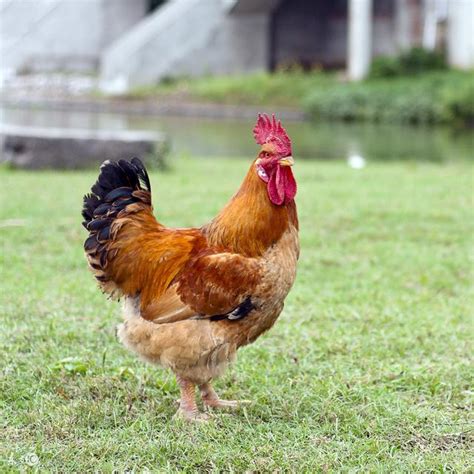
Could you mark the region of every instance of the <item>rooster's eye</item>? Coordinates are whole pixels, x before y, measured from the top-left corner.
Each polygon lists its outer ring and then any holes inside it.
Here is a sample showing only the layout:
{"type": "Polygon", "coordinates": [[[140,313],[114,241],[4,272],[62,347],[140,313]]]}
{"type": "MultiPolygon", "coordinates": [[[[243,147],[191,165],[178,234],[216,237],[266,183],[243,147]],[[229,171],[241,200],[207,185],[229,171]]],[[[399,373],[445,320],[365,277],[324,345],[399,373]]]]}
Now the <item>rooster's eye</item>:
{"type": "Polygon", "coordinates": [[[262,158],[265,158],[270,156],[270,153],[265,151],[262,151],[259,156],[262,158]]]}

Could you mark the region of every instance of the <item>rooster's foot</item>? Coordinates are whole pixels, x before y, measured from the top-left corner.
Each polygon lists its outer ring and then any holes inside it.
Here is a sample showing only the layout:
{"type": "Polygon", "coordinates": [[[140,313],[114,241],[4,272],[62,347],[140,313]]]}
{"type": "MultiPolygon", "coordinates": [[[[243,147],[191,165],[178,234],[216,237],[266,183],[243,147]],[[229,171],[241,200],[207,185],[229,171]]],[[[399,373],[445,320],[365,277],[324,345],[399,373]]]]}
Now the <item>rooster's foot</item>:
{"type": "Polygon", "coordinates": [[[210,408],[227,409],[236,410],[246,405],[248,405],[252,402],[249,400],[224,400],[219,398],[210,400],[203,399],[203,403],[210,408]]]}
{"type": "Polygon", "coordinates": [[[244,405],[251,403],[249,400],[243,400],[239,401],[235,400],[221,400],[212,387],[210,383],[207,383],[199,386],[203,403],[206,406],[210,408],[215,408],[230,409],[235,410],[240,408],[244,405]]]}
{"type": "Polygon", "coordinates": [[[175,419],[180,419],[192,422],[205,422],[209,420],[209,415],[199,412],[195,399],[195,384],[177,375],[177,380],[180,387],[181,397],[179,401],[179,408],[175,415],[175,419]]]}

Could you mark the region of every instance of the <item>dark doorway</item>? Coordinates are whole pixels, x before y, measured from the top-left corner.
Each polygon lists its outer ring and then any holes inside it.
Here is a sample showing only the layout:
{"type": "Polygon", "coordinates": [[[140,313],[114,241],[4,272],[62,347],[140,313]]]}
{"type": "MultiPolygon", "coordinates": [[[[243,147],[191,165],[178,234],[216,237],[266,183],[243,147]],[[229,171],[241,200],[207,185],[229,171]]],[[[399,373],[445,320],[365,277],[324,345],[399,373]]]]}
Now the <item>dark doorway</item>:
{"type": "Polygon", "coordinates": [[[150,13],[152,12],[166,2],[168,0],[148,0],[148,13],[150,13]]]}
{"type": "Polygon", "coordinates": [[[283,0],[272,14],[270,33],[270,68],[273,70],[281,68],[285,69],[296,65],[306,70],[320,67],[327,68],[334,68],[343,66],[345,62],[347,45],[347,22],[348,0],[334,0],[330,1],[322,0],[283,0]]]}

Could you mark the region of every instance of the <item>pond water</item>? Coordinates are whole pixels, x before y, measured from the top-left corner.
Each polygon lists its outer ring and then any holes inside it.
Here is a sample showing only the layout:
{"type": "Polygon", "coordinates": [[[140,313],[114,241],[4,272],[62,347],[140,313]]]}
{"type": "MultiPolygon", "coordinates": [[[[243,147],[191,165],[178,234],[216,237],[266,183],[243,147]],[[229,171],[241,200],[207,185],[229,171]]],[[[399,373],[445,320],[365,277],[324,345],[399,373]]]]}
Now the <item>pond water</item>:
{"type": "MultiPolygon", "coordinates": [[[[453,160],[474,159],[474,136],[471,130],[456,130],[448,128],[429,128],[386,125],[296,122],[289,121],[284,124],[293,141],[293,154],[298,159],[345,160],[351,157],[361,157],[370,161],[405,160],[430,161],[441,162],[453,160]]],[[[160,117],[68,111],[19,109],[0,109],[0,124],[33,126],[38,127],[66,127],[119,130],[123,129],[136,130],[150,130],[163,132],[169,137],[173,154],[201,157],[254,157],[256,150],[251,131],[254,124],[248,120],[239,120],[172,117],[160,117]]]]}

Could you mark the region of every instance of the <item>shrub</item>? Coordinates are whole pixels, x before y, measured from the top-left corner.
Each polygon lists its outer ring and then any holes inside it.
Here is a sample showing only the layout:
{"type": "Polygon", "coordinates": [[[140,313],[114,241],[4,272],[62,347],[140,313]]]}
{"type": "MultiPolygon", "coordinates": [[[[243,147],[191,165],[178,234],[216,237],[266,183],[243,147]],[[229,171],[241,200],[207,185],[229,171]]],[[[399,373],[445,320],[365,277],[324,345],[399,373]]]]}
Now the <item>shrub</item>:
{"type": "Polygon", "coordinates": [[[423,48],[415,47],[406,52],[401,54],[399,59],[403,73],[408,74],[415,74],[429,71],[446,69],[447,67],[444,55],[437,51],[429,51],[423,48]]]}
{"type": "Polygon", "coordinates": [[[352,121],[356,120],[377,122],[431,124],[456,120],[465,124],[474,123],[474,87],[472,74],[455,71],[448,72],[438,72],[417,76],[373,80],[357,83],[334,83],[331,87],[311,93],[305,100],[306,109],[313,118],[352,121]]]}
{"type": "Polygon", "coordinates": [[[371,66],[370,77],[373,78],[382,78],[393,77],[402,75],[401,66],[399,58],[396,57],[380,56],[375,58],[374,58],[371,66]]]}
{"type": "Polygon", "coordinates": [[[456,88],[445,88],[442,95],[442,100],[447,119],[463,125],[467,125],[474,126],[474,77],[468,80],[463,84],[456,88]]]}
{"type": "Polygon", "coordinates": [[[372,63],[370,75],[371,78],[383,78],[418,74],[424,72],[446,69],[447,65],[443,54],[436,51],[429,51],[419,47],[415,47],[403,53],[397,57],[381,56],[374,59],[372,63]]]}

